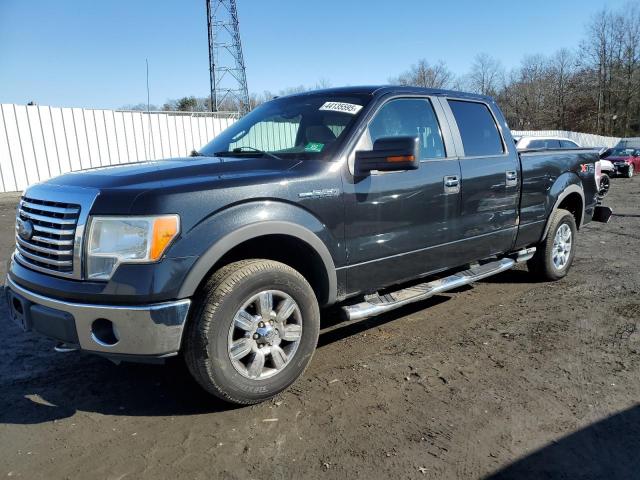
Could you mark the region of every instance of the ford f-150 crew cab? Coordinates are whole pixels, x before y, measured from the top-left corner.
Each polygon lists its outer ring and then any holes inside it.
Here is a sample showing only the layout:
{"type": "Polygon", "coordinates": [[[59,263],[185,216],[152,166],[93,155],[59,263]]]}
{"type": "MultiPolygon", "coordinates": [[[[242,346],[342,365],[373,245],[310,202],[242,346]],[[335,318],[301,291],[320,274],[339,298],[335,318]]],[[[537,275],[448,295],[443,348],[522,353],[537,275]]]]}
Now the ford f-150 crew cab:
{"type": "Polygon", "coordinates": [[[59,340],[59,350],[84,350],[114,359],[151,361],[182,354],[193,377],[210,393],[232,402],[248,404],[266,400],[287,388],[303,373],[313,354],[319,334],[321,308],[335,304],[352,320],[379,314],[512,268],[523,261],[534,274],[553,281],[566,275],[575,255],[577,230],[593,219],[607,222],[611,209],[598,205],[594,150],[517,151],[504,117],[492,98],[458,92],[404,87],[346,87],[277,98],[256,108],[190,157],[106,167],[64,175],[27,188],[17,210],[16,248],[9,265],[6,291],[12,316],[22,327],[59,340]]]}

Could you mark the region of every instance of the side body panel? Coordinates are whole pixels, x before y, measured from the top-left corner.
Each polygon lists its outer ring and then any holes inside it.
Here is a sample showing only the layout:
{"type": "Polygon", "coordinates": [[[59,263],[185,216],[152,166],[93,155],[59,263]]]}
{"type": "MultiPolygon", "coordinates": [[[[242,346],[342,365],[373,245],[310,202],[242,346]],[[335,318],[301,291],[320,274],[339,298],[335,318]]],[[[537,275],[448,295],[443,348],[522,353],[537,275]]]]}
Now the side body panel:
{"type": "Polygon", "coordinates": [[[598,155],[590,150],[551,150],[535,152],[522,152],[520,156],[523,170],[522,193],[520,211],[520,227],[515,247],[520,248],[535,244],[543,238],[548,220],[553,211],[568,194],[574,193],[582,198],[583,206],[583,218],[578,222],[580,226],[591,219],[597,200],[597,189],[595,183],[595,163],[598,159],[598,155]]]}
{"type": "MultiPolygon", "coordinates": [[[[345,268],[347,276],[348,295],[375,290],[447,268],[450,261],[446,246],[456,239],[457,235],[452,229],[459,213],[459,192],[446,192],[444,185],[445,177],[453,176],[459,179],[460,172],[454,146],[449,135],[449,129],[437,98],[430,98],[439,122],[448,157],[422,160],[417,170],[382,173],[373,172],[365,177],[355,177],[345,161],[343,184],[345,192],[345,239],[348,255],[348,264],[345,268]]],[[[381,97],[363,121],[365,127],[381,106],[388,102],[406,98],[426,99],[427,96],[391,96],[381,97]]]]}

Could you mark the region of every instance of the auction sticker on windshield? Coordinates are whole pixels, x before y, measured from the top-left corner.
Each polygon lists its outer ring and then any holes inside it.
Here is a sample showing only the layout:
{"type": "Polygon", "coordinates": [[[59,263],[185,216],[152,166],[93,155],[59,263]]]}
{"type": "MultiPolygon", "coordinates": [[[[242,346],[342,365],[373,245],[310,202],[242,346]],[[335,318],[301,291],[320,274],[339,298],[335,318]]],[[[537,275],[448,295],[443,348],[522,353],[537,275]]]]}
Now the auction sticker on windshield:
{"type": "Polygon", "coordinates": [[[315,152],[317,153],[322,151],[324,147],[324,143],[313,142],[309,142],[305,147],[305,152],[315,152]]]}
{"type": "Polygon", "coordinates": [[[330,111],[346,113],[353,115],[357,114],[362,108],[361,105],[339,102],[325,102],[318,110],[325,111],[330,111]]]}

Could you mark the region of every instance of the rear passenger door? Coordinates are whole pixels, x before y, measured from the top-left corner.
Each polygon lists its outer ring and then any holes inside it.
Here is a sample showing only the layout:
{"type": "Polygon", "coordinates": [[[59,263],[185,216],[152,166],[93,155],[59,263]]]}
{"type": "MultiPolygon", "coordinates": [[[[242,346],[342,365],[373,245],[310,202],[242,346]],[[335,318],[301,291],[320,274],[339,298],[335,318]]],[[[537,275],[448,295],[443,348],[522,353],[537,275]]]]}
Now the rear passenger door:
{"type": "Polygon", "coordinates": [[[459,261],[473,261],[511,250],[517,232],[518,212],[520,189],[520,163],[514,144],[505,142],[500,125],[504,124],[500,112],[488,103],[467,99],[447,98],[442,100],[443,106],[449,114],[453,137],[460,156],[459,161],[461,172],[461,210],[458,227],[459,241],[459,261]],[[501,119],[499,123],[496,116],[501,119]]]}

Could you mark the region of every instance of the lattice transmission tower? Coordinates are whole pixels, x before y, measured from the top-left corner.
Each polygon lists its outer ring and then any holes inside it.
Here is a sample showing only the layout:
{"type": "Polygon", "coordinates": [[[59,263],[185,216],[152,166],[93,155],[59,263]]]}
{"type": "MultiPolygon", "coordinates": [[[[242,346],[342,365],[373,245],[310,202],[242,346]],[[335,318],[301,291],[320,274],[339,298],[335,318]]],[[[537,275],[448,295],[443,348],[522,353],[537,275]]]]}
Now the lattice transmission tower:
{"type": "Polygon", "coordinates": [[[235,110],[245,113],[250,109],[246,74],[238,23],[236,0],[206,0],[207,14],[210,70],[210,93],[211,111],[235,110]]]}

